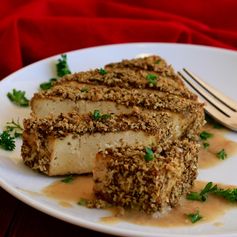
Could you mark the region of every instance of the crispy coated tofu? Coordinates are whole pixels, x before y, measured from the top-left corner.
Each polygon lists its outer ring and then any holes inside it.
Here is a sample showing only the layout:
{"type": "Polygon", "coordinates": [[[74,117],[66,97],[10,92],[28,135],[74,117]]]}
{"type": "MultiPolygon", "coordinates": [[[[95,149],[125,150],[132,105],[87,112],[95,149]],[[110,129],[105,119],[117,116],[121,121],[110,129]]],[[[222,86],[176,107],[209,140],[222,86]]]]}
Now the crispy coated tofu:
{"type": "Polygon", "coordinates": [[[178,121],[174,122],[174,116],[164,112],[148,113],[134,112],[130,114],[112,115],[102,115],[95,118],[95,114],[78,115],[77,113],[73,113],[56,117],[38,118],[34,117],[25,120],[24,127],[22,151],[22,155],[24,163],[31,168],[42,172],[50,176],[70,174],[80,174],[92,172],[97,151],[107,149],[105,148],[126,145],[133,145],[140,144],[149,145],[163,142],[168,139],[175,139],[182,136],[177,125],[178,121]]]}
{"type": "Polygon", "coordinates": [[[94,192],[98,199],[94,204],[95,207],[102,200],[110,204],[130,209],[136,209],[148,213],[161,212],[168,208],[176,206],[179,202],[181,197],[189,191],[197,175],[198,145],[194,142],[186,140],[181,141],[177,141],[159,144],[152,147],[138,146],[127,146],[107,149],[98,153],[95,162],[95,166],[93,170],[94,188],[94,192]]]}
{"type": "Polygon", "coordinates": [[[189,113],[202,109],[203,105],[197,102],[197,96],[188,90],[174,71],[171,66],[168,66],[164,60],[157,56],[152,56],[148,57],[131,60],[125,60],[119,63],[110,64],[106,66],[102,74],[101,69],[98,69],[67,75],[54,83],[53,88],[47,91],[36,92],[31,101],[31,107],[33,112],[36,116],[41,117],[51,114],[56,116],[62,113],[67,113],[75,110],[81,114],[90,112],[89,109],[101,109],[105,112],[119,113],[130,112],[133,106],[137,106],[144,109],[167,110],[189,113]],[[109,111],[105,111],[107,107],[109,111]]]}

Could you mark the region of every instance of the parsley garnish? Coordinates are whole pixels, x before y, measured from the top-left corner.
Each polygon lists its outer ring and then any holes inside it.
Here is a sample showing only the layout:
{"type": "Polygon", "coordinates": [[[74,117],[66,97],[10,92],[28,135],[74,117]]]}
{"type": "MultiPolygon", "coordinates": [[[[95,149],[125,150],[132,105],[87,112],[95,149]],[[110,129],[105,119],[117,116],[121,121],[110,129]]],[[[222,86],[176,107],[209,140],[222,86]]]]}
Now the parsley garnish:
{"type": "Polygon", "coordinates": [[[66,183],[71,183],[73,181],[74,177],[71,175],[68,176],[61,180],[61,182],[66,183]]]}
{"type": "Polygon", "coordinates": [[[105,119],[103,120],[110,118],[111,116],[111,114],[101,114],[99,110],[94,110],[93,114],[92,115],[92,119],[94,120],[105,119]]]}
{"type": "Polygon", "coordinates": [[[220,188],[216,185],[215,185],[211,182],[209,182],[204,188],[200,193],[196,192],[192,192],[187,195],[186,198],[189,200],[202,201],[206,201],[208,194],[212,194],[223,197],[225,199],[232,202],[237,201],[237,188],[231,189],[224,189],[220,188]]]}
{"type": "Polygon", "coordinates": [[[80,198],[80,199],[77,204],[79,205],[86,206],[87,204],[87,200],[83,198],[80,198]]]}
{"type": "Polygon", "coordinates": [[[201,132],[199,136],[200,136],[201,140],[206,140],[214,136],[213,135],[213,134],[210,133],[206,131],[202,131],[204,132],[201,132]]]}
{"type": "Polygon", "coordinates": [[[45,82],[40,84],[40,88],[43,90],[47,90],[51,88],[53,84],[53,82],[57,80],[57,78],[52,78],[47,82],[45,82]]]}
{"type": "Polygon", "coordinates": [[[146,161],[150,161],[154,159],[154,154],[151,148],[147,147],[145,147],[146,154],[145,154],[144,158],[146,161]]]}
{"type": "Polygon", "coordinates": [[[220,129],[224,127],[212,118],[210,116],[206,115],[205,118],[206,121],[210,124],[212,124],[212,127],[216,129],[220,129]]]}
{"type": "Polygon", "coordinates": [[[16,123],[12,118],[12,121],[11,122],[7,122],[6,124],[5,131],[11,135],[16,138],[22,136],[23,130],[23,129],[20,124],[19,121],[19,119],[16,123]]]}
{"type": "Polygon", "coordinates": [[[15,149],[15,142],[14,137],[11,136],[7,131],[3,131],[0,135],[0,147],[5,150],[11,151],[15,149]]]}
{"type": "Polygon", "coordinates": [[[159,64],[161,61],[161,59],[158,59],[155,63],[155,64],[159,64]]]}
{"type": "Polygon", "coordinates": [[[99,72],[102,76],[103,75],[107,74],[107,71],[105,69],[101,68],[100,67],[99,72]]]}
{"type": "Polygon", "coordinates": [[[93,120],[99,120],[101,117],[100,111],[98,110],[94,110],[93,114],[92,115],[93,120]]]}
{"type": "Polygon", "coordinates": [[[201,192],[197,193],[199,192],[191,192],[186,195],[186,198],[189,200],[202,201],[206,201],[207,197],[208,194],[216,191],[217,189],[217,185],[213,185],[212,181],[211,183],[210,181],[201,191],[201,192]]]}
{"type": "Polygon", "coordinates": [[[218,196],[220,196],[227,200],[231,202],[237,201],[237,188],[231,189],[224,189],[226,190],[218,188],[214,193],[215,194],[218,196]]]}
{"type": "Polygon", "coordinates": [[[203,218],[200,214],[198,209],[197,211],[196,209],[196,212],[188,214],[186,214],[189,220],[193,223],[195,223],[203,218]]]}
{"type": "Polygon", "coordinates": [[[71,72],[68,65],[67,60],[67,56],[66,54],[62,54],[60,59],[58,59],[58,63],[56,65],[57,72],[57,76],[60,77],[64,76],[68,74],[71,74],[71,72]]]}
{"type": "Polygon", "coordinates": [[[223,159],[227,158],[227,154],[223,148],[222,150],[220,150],[217,154],[216,152],[216,156],[221,160],[225,160],[223,159]]]}
{"type": "Polygon", "coordinates": [[[203,146],[205,150],[206,149],[211,145],[207,142],[203,142],[203,146]]]}
{"type": "Polygon", "coordinates": [[[86,92],[86,93],[90,90],[88,88],[84,87],[79,90],[82,92],[86,92]]]}
{"type": "Polygon", "coordinates": [[[148,74],[146,77],[146,78],[148,81],[149,85],[152,85],[153,86],[157,84],[157,76],[153,74],[148,74]]]}
{"type": "Polygon", "coordinates": [[[16,89],[13,89],[12,93],[10,92],[7,93],[7,97],[11,100],[10,101],[19,106],[26,107],[29,105],[29,101],[25,96],[25,91],[20,91],[22,90],[17,91],[16,89]]]}
{"type": "MultiPolygon", "coordinates": [[[[63,54],[62,53],[61,58],[58,59],[58,63],[56,65],[57,76],[60,77],[64,76],[68,74],[71,74],[71,72],[68,65],[67,60],[67,55],[63,54]]],[[[53,85],[53,81],[54,82],[58,80],[58,78],[51,78],[49,81],[41,83],[40,86],[40,87],[42,90],[46,90],[50,89],[53,85]]]]}

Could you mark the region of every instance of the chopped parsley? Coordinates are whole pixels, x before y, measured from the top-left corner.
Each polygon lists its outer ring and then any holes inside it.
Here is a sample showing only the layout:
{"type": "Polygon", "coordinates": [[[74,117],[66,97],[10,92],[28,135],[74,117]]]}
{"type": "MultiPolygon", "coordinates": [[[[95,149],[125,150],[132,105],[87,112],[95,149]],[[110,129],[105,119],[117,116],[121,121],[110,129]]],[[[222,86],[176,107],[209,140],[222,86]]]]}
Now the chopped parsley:
{"type": "Polygon", "coordinates": [[[206,149],[211,145],[207,142],[203,142],[203,146],[205,150],[206,149]]]}
{"type": "Polygon", "coordinates": [[[16,138],[19,137],[21,137],[23,132],[23,129],[19,122],[19,119],[16,123],[14,120],[13,118],[11,122],[7,122],[6,125],[5,130],[3,130],[7,132],[11,135],[16,138]]]}
{"type": "Polygon", "coordinates": [[[23,107],[25,107],[29,106],[29,101],[25,96],[25,91],[24,91],[13,89],[13,91],[12,92],[8,92],[7,95],[7,96],[11,102],[12,102],[16,105],[23,107]]]}
{"type": "Polygon", "coordinates": [[[68,74],[71,74],[71,72],[69,68],[67,60],[67,56],[66,54],[62,54],[60,59],[58,59],[58,63],[56,64],[57,74],[58,77],[62,77],[68,74]]]}
{"type": "Polygon", "coordinates": [[[103,75],[107,74],[107,71],[105,69],[101,68],[100,67],[99,72],[102,76],[103,75]]]}
{"type": "Polygon", "coordinates": [[[207,197],[208,194],[211,193],[215,192],[217,189],[217,185],[213,185],[213,183],[212,182],[208,182],[204,188],[198,193],[199,192],[191,192],[187,194],[186,198],[189,200],[202,201],[206,201],[207,197]]]}
{"type": "Polygon", "coordinates": [[[198,209],[197,211],[196,209],[196,212],[192,213],[186,214],[189,220],[193,223],[195,223],[203,218],[200,214],[198,209]]]}
{"type": "Polygon", "coordinates": [[[87,200],[83,198],[80,198],[80,199],[77,204],[82,206],[86,206],[87,204],[87,200]]]}
{"type": "Polygon", "coordinates": [[[154,159],[154,153],[151,148],[147,147],[145,147],[146,154],[145,154],[144,158],[146,161],[150,161],[154,159]]]}
{"type": "Polygon", "coordinates": [[[204,132],[201,132],[199,136],[200,136],[201,140],[205,141],[210,138],[213,137],[213,134],[206,131],[202,131],[204,132]]]}
{"type": "Polygon", "coordinates": [[[153,74],[149,74],[146,76],[147,82],[148,80],[149,85],[154,86],[157,84],[157,76],[153,74]]]}
{"type": "Polygon", "coordinates": [[[105,120],[111,117],[111,114],[101,114],[99,110],[94,110],[93,115],[92,113],[92,118],[93,120],[97,120],[101,119],[105,120]]]}
{"type": "Polygon", "coordinates": [[[187,194],[186,198],[189,200],[202,201],[206,201],[207,198],[209,194],[213,194],[222,197],[227,200],[232,202],[237,201],[237,188],[231,189],[225,189],[219,188],[216,184],[215,186],[212,182],[208,182],[204,188],[199,193],[197,192],[192,192],[188,194],[187,194]]]}
{"type": "Polygon", "coordinates": [[[68,65],[67,60],[67,55],[62,53],[61,58],[59,58],[57,63],[56,66],[57,75],[58,78],[54,78],[49,79],[49,81],[41,83],[40,85],[40,89],[45,90],[46,90],[50,89],[53,85],[54,82],[58,80],[58,79],[59,78],[71,73],[71,72],[68,65]]]}
{"type": "Polygon", "coordinates": [[[216,122],[214,123],[213,124],[213,128],[218,129],[222,129],[224,127],[222,125],[216,122]]]}
{"type": "Polygon", "coordinates": [[[237,200],[237,188],[229,189],[222,189],[218,188],[218,190],[213,193],[216,194],[218,196],[222,197],[227,200],[231,202],[236,202],[237,200]]]}
{"type": "Polygon", "coordinates": [[[51,88],[53,84],[53,82],[57,80],[57,78],[52,78],[47,82],[45,82],[40,84],[40,88],[43,90],[47,90],[51,88]]]}
{"type": "Polygon", "coordinates": [[[8,151],[13,151],[15,148],[15,141],[14,137],[10,135],[7,131],[3,131],[0,135],[0,148],[1,148],[8,151]]]}
{"type": "Polygon", "coordinates": [[[82,92],[86,92],[86,93],[90,90],[88,88],[84,87],[79,90],[82,92]]]}
{"type": "Polygon", "coordinates": [[[223,127],[223,126],[213,119],[213,118],[206,114],[205,116],[205,120],[210,124],[211,124],[213,128],[218,129],[224,128],[223,127]]]}
{"type": "Polygon", "coordinates": [[[225,150],[223,149],[221,150],[217,153],[216,154],[217,157],[221,160],[223,160],[227,158],[227,154],[225,150]]]}
{"type": "Polygon", "coordinates": [[[101,117],[100,111],[98,110],[94,110],[93,114],[92,115],[93,120],[99,120],[101,117]]]}
{"type": "Polygon", "coordinates": [[[74,179],[75,178],[71,175],[68,176],[61,180],[61,182],[66,183],[71,183],[74,179]]]}
{"type": "Polygon", "coordinates": [[[155,63],[156,64],[160,64],[161,60],[162,59],[158,59],[155,63]]]}

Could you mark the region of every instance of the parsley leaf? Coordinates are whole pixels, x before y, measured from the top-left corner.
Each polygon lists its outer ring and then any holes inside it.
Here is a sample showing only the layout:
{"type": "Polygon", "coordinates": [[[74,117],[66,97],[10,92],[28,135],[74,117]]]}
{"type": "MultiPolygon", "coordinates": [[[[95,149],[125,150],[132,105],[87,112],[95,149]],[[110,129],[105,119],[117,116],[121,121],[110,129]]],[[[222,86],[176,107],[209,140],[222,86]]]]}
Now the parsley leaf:
{"type": "Polygon", "coordinates": [[[61,180],[61,182],[66,183],[71,183],[73,181],[74,177],[71,175],[68,176],[61,180]]]}
{"type": "Polygon", "coordinates": [[[144,158],[146,161],[150,161],[154,159],[154,154],[151,148],[147,147],[145,147],[146,154],[145,154],[144,158]]]}
{"type": "MultiPolygon", "coordinates": [[[[68,65],[67,60],[67,55],[63,54],[62,53],[61,58],[58,59],[58,63],[56,65],[57,76],[60,77],[64,76],[68,74],[71,74],[71,72],[68,65]]],[[[49,81],[41,83],[40,85],[40,89],[45,90],[46,90],[50,89],[53,85],[54,82],[58,80],[58,78],[51,78],[49,81]]]]}
{"type": "Polygon", "coordinates": [[[200,214],[198,209],[197,211],[196,209],[196,212],[192,213],[186,214],[189,220],[193,223],[195,223],[203,218],[200,214]]]}
{"type": "Polygon", "coordinates": [[[201,190],[201,192],[197,193],[199,192],[191,192],[186,195],[186,198],[189,200],[202,201],[206,201],[207,197],[208,194],[211,193],[215,192],[217,189],[217,185],[213,185],[213,183],[212,182],[208,182],[205,187],[201,190]]]}
{"type": "Polygon", "coordinates": [[[232,202],[237,201],[237,188],[229,189],[224,189],[220,188],[216,185],[212,185],[214,184],[211,182],[209,182],[204,188],[200,193],[196,192],[192,192],[188,194],[187,194],[186,198],[189,200],[204,201],[206,201],[208,194],[211,194],[216,195],[222,197],[227,200],[232,202]]]}
{"type": "Polygon", "coordinates": [[[213,134],[210,133],[206,131],[202,131],[204,132],[201,132],[199,136],[200,136],[201,140],[206,140],[214,136],[213,135],[213,134]]]}
{"type": "Polygon", "coordinates": [[[15,149],[15,142],[14,137],[11,136],[7,131],[3,131],[0,135],[0,147],[5,150],[12,151],[15,149]]]}
{"type": "Polygon", "coordinates": [[[154,86],[157,84],[157,76],[153,74],[149,74],[146,76],[147,82],[148,80],[149,85],[154,86]]]}
{"type": "Polygon", "coordinates": [[[211,145],[207,142],[203,142],[203,146],[205,150],[206,149],[211,145]]]}
{"type": "Polygon", "coordinates": [[[11,135],[16,138],[19,137],[21,137],[23,132],[23,129],[19,122],[19,119],[16,123],[14,120],[13,118],[11,122],[7,122],[6,125],[5,130],[3,131],[5,131],[11,135]]]}
{"type": "Polygon", "coordinates": [[[47,90],[51,88],[53,84],[53,82],[57,80],[57,78],[52,78],[47,82],[45,82],[40,84],[40,88],[43,90],[47,90]]]}
{"type": "Polygon", "coordinates": [[[224,189],[226,190],[219,188],[213,193],[216,194],[218,196],[220,196],[227,200],[231,202],[237,201],[237,188],[231,189],[224,189]]]}
{"type": "Polygon", "coordinates": [[[82,92],[86,92],[86,93],[90,90],[86,87],[84,87],[79,90],[82,92]]]}
{"type": "Polygon", "coordinates": [[[99,120],[101,116],[100,111],[98,110],[94,110],[93,114],[92,115],[93,120],[99,120]]]}
{"type": "Polygon", "coordinates": [[[86,206],[88,201],[86,199],[82,198],[81,197],[77,204],[79,205],[86,206]]]}
{"type": "Polygon", "coordinates": [[[217,157],[221,160],[223,160],[227,158],[227,154],[225,150],[223,149],[221,150],[217,153],[216,154],[217,157]]]}
{"type": "Polygon", "coordinates": [[[25,91],[24,91],[13,89],[13,91],[7,93],[7,97],[8,97],[10,101],[19,106],[25,107],[29,106],[29,101],[25,96],[25,91]]]}
{"type": "Polygon", "coordinates": [[[99,110],[94,110],[93,114],[92,115],[92,119],[94,120],[105,119],[103,120],[110,118],[111,116],[111,114],[101,114],[99,110]]]}
{"type": "Polygon", "coordinates": [[[205,117],[205,120],[210,124],[211,124],[213,128],[218,129],[220,129],[224,127],[208,115],[206,113],[205,117]]]}
{"type": "Polygon", "coordinates": [[[67,60],[67,56],[66,54],[62,54],[60,59],[58,59],[58,63],[56,65],[57,72],[57,76],[60,77],[64,76],[68,74],[71,74],[71,72],[68,65],[67,60]]]}
{"type": "Polygon", "coordinates": [[[101,68],[100,67],[99,72],[102,76],[103,75],[107,74],[107,71],[105,69],[101,68]]]}

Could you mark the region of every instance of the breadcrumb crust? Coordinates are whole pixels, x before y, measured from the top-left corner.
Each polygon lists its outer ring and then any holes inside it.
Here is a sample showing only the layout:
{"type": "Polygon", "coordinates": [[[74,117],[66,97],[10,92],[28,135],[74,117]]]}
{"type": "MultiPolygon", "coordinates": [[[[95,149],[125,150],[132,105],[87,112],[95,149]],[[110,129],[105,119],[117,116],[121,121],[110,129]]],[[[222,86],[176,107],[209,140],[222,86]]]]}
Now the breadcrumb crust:
{"type": "MultiPolygon", "coordinates": [[[[152,213],[163,210],[168,207],[173,207],[177,205],[182,195],[186,194],[190,189],[197,175],[197,166],[199,145],[195,142],[186,139],[182,141],[166,142],[153,147],[154,159],[149,161],[144,158],[146,153],[144,146],[140,146],[130,147],[126,146],[109,149],[100,152],[97,156],[93,177],[95,182],[94,191],[97,197],[110,204],[130,209],[137,209],[147,213],[152,213]]],[[[101,202],[89,202],[89,206],[101,206],[101,202]]]]}

